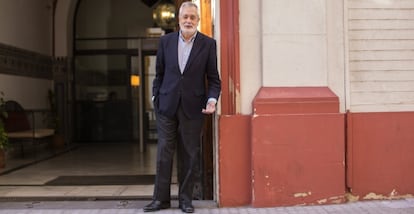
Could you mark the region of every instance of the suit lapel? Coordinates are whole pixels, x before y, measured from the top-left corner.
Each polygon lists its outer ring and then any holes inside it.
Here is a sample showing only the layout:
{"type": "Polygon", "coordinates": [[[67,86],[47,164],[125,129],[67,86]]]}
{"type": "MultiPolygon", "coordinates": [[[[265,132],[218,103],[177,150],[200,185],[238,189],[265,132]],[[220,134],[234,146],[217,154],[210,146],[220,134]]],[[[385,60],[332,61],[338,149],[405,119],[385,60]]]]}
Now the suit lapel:
{"type": "Polygon", "coordinates": [[[186,72],[193,62],[194,60],[200,52],[202,48],[203,40],[204,39],[200,32],[197,32],[196,39],[195,37],[194,43],[189,56],[187,63],[185,67],[184,72],[186,72]]]}
{"type": "Polygon", "coordinates": [[[176,36],[174,36],[171,42],[173,43],[171,43],[172,45],[172,49],[174,49],[170,52],[172,53],[171,57],[175,60],[176,66],[178,68],[178,72],[180,72],[179,68],[178,53],[178,40],[179,34],[180,33],[176,32],[176,36]]]}

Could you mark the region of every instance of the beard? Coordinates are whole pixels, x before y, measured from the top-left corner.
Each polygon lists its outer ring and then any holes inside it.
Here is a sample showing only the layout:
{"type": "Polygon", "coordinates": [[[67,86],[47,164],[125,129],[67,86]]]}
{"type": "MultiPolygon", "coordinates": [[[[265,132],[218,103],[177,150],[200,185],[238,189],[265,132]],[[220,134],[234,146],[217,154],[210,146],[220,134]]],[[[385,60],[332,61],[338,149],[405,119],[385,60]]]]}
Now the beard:
{"type": "Polygon", "coordinates": [[[195,33],[197,30],[196,26],[188,27],[187,27],[180,25],[180,29],[182,33],[183,34],[187,35],[191,35],[195,33]]]}

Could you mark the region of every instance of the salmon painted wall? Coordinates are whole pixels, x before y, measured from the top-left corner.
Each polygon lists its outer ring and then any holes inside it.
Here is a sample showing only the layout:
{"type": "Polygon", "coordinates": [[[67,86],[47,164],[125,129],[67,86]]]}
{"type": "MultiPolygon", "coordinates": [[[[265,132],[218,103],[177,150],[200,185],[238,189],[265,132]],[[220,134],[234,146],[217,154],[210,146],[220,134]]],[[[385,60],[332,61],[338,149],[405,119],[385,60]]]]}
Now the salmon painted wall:
{"type": "Polygon", "coordinates": [[[339,112],[339,99],[328,87],[264,87],[258,93],[253,104],[254,113],[252,117],[252,182],[252,206],[259,207],[336,203],[345,202],[345,128],[344,115],[339,112]]]}
{"type": "MultiPolygon", "coordinates": [[[[277,102],[264,103],[256,108],[260,112],[272,110],[287,111],[283,114],[269,114],[220,116],[219,126],[219,168],[219,202],[220,206],[229,206],[252,205],[258,207],[312,204],[337,203],[354,200],[392,199],[406,197],[414,197],[414,131],[414,112],[375,112],[356,113],[348,112],[344,120],[344,114],[326,113],[310,113],[294,114],[290,111],[295,107],[283,108],[275,107],[277,102]],[[347,155],[345,163],[345,147],[347,155]]],[[[293,99],[285,99],[285,106],[294,105],[293,99]]],[[[329,110],[328,103],[319,109],[329,110]]],[[[266,92],[266,96],[273,97],[271,92],[266,92]]],[[[311,108],[295,108],[307,110],[311,108]]],[[[316,107],[310,103],[310,107],[316,107]]],[[[279,92],[277,94],[288,94],[279,92]]]]}
{"type": "Polygon", "coordinates": [[[347,119],[348,133],[347,147],[348,155],[347,159],[348,171],[347,183],[350,188],[350,193],[358,200],[369,199],[398,198],[401,197],[413,197],[414,191],[414,112],[386,112],[384,113],[348,113],[347,119]]]}
{"type": "Polygon", "coordinates": [[[252,150],[253,198],[252,205],[256,207],[264,207],[317,204],[338,203],[345,201],[344,137],[344,114],[285,114],[283,115],[260,115],[252,118],[252,150]]]}
{"type": "Polygon", "coordinates": [[[255,113],[251,115],[237,115],[219,116],[219,206],[231,206],[252,205],[258,207],[311,204],[339,203],[345,201],[345,140],[344,115],[339,113],[338,99],[332,91],[325,87],[272,87],[261,89],[256,97],[254,104],[255,113]]]}
{"type": "Polygon", "coordinates": [[[247,205],[251,203],[251,153],[250,134],[251,130],[250,125],[251,115],[222,115],[219,119],[219,146],[218,150],[219,158],[219,205],[224,207],[239,206],[247,205]]]}

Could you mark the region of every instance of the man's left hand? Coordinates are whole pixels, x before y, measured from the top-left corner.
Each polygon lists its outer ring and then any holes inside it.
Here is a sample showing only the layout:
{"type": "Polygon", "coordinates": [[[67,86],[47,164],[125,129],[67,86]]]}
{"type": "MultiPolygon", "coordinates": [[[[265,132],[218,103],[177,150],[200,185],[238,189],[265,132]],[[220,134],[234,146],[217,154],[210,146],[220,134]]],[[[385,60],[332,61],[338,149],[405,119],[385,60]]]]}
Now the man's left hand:
{"type": "Polygon", "coordinates": [[[213,102],[208,102],[205,109],[202,109],[202,113],[207,114],[213,114],[215,112],[216,106],[215,108],[215,103],[213,102]]]}

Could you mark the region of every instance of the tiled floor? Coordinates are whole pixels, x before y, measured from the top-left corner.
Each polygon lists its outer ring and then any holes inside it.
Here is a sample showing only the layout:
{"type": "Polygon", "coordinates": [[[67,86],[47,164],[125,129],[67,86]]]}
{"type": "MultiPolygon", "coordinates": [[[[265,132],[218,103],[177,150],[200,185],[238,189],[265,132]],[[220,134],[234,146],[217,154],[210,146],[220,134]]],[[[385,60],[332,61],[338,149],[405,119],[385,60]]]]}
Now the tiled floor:
{"type": "MultiPolygon", "coordinates": [[[[96,186],[92,185],[84,186],[44,186],[45,183],[59,176],[78,175],[132,175],[155,174],[155,166],[156,144],[149,144],[145,153],[140,153],[137,145],[131,144],[85,144],[80,145],[73,149],[49,159],[44,160],[0,176],[0,198],[16,198],[45,197],[63,198],[82,197],[94,198],[99,197],[105,198],[118,197],[145,198],[150,198],[153,190],[153,185],[108,185],[96,186]]],[[[177,190],[177,185],[172,185],[172,194],[176,196],[177,190]]]]}

